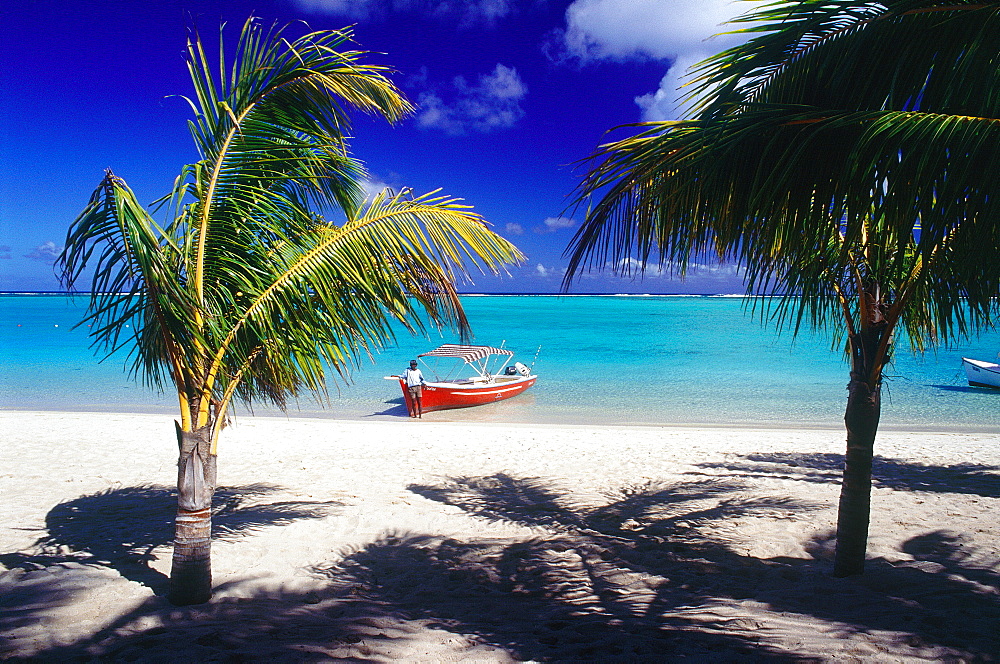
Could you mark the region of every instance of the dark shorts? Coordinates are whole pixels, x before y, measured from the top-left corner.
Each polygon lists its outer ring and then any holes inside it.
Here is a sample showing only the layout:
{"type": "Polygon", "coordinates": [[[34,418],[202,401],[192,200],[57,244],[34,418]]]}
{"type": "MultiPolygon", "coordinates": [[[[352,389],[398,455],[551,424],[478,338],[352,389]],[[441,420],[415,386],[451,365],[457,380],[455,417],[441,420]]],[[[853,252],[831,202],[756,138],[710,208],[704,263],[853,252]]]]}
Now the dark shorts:
{"type": "Polygon", "coordinates": [[[422,396],[422,388],[421,384],[416,386],[412,386],[408,387],[409,392],[412,397],[416,397],[418,398],[422,396]]]}

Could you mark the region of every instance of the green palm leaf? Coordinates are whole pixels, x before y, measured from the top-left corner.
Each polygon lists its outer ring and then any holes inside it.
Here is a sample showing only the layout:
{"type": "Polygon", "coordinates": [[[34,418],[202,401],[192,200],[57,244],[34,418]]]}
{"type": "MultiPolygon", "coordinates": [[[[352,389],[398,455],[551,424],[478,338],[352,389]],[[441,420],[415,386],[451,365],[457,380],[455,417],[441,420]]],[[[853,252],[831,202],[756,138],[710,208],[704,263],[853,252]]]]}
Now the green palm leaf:
{"type": "Polygon", "coordinates": [[[191,131],[201,159],[183,168],[171,191],[152,206],[167,219],[159,226],[121,179],[108,172],[86,208],[70,227],[60,264],[64,281],[71,289],[92,269],[89,318],[95,343],[107,352],[133,347],[133,370],[154,385],[174,384],[180,406],[178,504],[171,596],[178,603],[204,602],[212,595],[209,556],[211,496],[215,486],[216,445],[232,401],[274,403],[281,407],[305,390],[324,395],[331,370],[346,381],[353,367],[392,340],[397,326],[419,332],[426,323],[454,326],[465,336],[470,330],[455,288],[471,267],[496,273],[524,256],[460,201],[434,194],[418,197],[382,194],[362,208],[363,165],[351,155],[345,138],[352,110],[373,113],[395,122],[413,109],[379,67],[364,62],[365,52],[344,50],[350,31],[318,31],[290,41],[252,19],[245,24],[232,60],[221,46],[216,70],[196,35],[187,45],[193,86],[191,131]],[[331,212],[347,219],[339,226],[323,219],[331,212]]]}
{"type": "Polygon", "coordinates": [[[386,77],[386,68],[364,63],[365,52],[344,49],[351,31],[322,31],[287,41],[279,28],[264,29],[253,18],[244,25],[234,57],[230,61],[222,45],[215,65],[196,35],[188,42],[189,68],[194,86],[192,134],[203,159],[184,168],[172,191],[154,207],[170,216],[161,229],[119,178],[109,174],[70,231],[62,263],[65,281],[72,287],[96,257],[91,315],[98,344],[110,352],[134,343],[134,370],[158,386],[170,375],[184,408],[184,430],[222,421],[230,399],[271,401],[281,405],[304,389],[323,392],[329,367],[346,377],[350,367],[393,337],[393,321],[414,332],[422,329],[424,314],[436,325],[456,325],[464,335],[468,328],[454,285],[473,264],[494,272],[523,257],[514,247],[488,229],[483,220],[455,200],[439,196],[378,196],[360,212],[364,166],[350,154],[344,136],[350,125],[349,108],[374,113],[394,122],[413,109],[386,77]],[[326,222],[323,213],[340,209],[349,219],[340,227],[326,222]]]}
{"type": "Polygon", "coordinates": [[[751,40],[703,61],[696,69],[689,101],[695,113],[684,121],[644,125],[638,133],[599,148],[578,191],[577,204],[587,208],[586,219],[570,244],[566,289],[581,271],[609,266],[658,265],[683,274],[686,266],[710,253],[745,267],[748,292],[777,295],[760,306],[780,325],[798,331],[803,324],[834,329],[837,342],[846,336],[852,366],[847,409],[848,451],[838,533],[837,574],[858,573],[864,565],[872,450],[879,419],[882,372],[892,356],[896,327],[902,327],[916,350],[963,336],[996,320],[1000,290],[1000,264],[993,256],[1000,240],[1000,198],[996,191],[1000,167],[1000,70],[994,61],[1000,49],[1000,2],[913,0],[777,0],[740,19],[751,40]]]}

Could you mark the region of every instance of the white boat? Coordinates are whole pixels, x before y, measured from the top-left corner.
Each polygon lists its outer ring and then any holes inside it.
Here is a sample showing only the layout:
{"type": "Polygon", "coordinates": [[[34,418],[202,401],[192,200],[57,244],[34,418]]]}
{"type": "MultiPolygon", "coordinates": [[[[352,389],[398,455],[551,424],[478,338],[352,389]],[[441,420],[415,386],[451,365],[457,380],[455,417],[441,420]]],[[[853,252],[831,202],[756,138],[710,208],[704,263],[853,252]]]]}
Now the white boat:
{"type": "Polygon", "coordinates": [[[1000,364],[967,358],[962,357],[962,361],[967,375],[967,379],[970,386],[1000,388],[1000,364]]]}
{"type": "MultiPolygon", "coordinates": [[[[423,362],[427,358],[440,358],[459,361],[450,367],[451,371],[442,374],[441,367],[425,365],[435,377],[425,383],[422,393],[422,412],[476,406],[510,398],[523,392],[534,385],[538,378],[529,367],[518,361],[494,373],[489,360],[496,358],[509,359],[514,353],[508,349],[494,347],[447,344],[417,356],[423,362]],[[451,376],[456,369],[460,372],[466,368],[469,375],[451,376]]],[[[402,377],[395,375],[384,378],[399,381],[408,410],[412,411],[411,397],[402,377]]]]}

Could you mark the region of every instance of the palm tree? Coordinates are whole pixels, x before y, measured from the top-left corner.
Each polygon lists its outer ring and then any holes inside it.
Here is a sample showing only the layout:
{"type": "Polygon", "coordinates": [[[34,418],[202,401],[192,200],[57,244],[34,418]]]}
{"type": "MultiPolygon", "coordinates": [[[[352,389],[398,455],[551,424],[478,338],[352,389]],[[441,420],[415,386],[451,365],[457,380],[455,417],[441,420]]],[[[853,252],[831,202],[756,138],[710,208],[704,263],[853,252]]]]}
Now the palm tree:
{"type": "Polygon", "coordinates": [[[863,572],[870,510],[871,463],[879,418],[884,367],[891,361],[896,331],[901,327],[915,350],[961,337],[995,319],[1000,288],[1000,263],[994,256],[1000,241],[1000,163],[1000,70],[994,61],[1000,49],[1000,3],[963,0],[778,0],[738,19],[753,39],[702,62],[694,73],[691,114],[686,120],[644,125],[638,133],[601,147],[578,192],[578,203],[589,203],[586,219],[567,250],[570,260],[564,288],[580,271],[609,265],[655,264],[682,274],[691,260],[712,253],[747,268],[747,293],[777,296],[757,303],[780,324],[797,331],[803,323],[834,330],[840,340],[846,335],[851,368],[846,411],[847,447],[838,522],[834,573],[842,577],[863,572]]]}
{"type": "Polygon", "coordinates": [[[216,447],[232,403],[285,402],[306,390],[323,396],[330,367],[345,381],[352,367],[392,339],[394,322],[413,332],[423,329],[421,312],[436,325],[454,324],[464,335],[469,329],[454,285],[469,263],[494,272],[522,257],[516,248],[489,230],[481,218],[456,200],[438,195],[381,194],[362,205],[363,166],[349,154],[344,135],[350,128],[349,107],[397,121],[412,109],[379,66],[364,63],[365,53],[341,49],[351,36],[350,31],[321,31],[291,41],[251,19],[243,27],[235,58],[228,62],[224,49],[210,61],[197,34],[189,40],[187,61],[194,87],[192,133],[202,159],[184,168],[171,191],[155,207],[167,220],[159,226],[122,179],[109,171],[69,231],[60,265],[64,282],[71,288],[92,269],[89,321],[93,324],[95,343],[110,353],[125,347],[133,354],[133,370],[153,386],[173,385],[179,405],[178,509],[169,598],[177,604],[201,603],[211,598],[210,507],[216,484],[216,447]],[[321,216],[338,211],[345,216],[339,225],[321,216]]]}

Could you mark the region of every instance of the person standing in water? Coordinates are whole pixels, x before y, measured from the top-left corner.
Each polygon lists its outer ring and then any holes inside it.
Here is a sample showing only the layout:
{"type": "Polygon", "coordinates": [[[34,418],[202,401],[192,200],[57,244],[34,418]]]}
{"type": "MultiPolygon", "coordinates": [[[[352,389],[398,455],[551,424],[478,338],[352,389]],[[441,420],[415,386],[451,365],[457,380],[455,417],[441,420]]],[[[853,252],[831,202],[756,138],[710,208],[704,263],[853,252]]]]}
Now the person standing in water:
{"type": "Polygon", "coordinates": [[[422,372],[419,370],[417,360],[411,360],[409,368],[404,371],[402,377],[410,395],[409,404],[409,417],[422,418],[422,388],[425,382],[422,372]]]}

